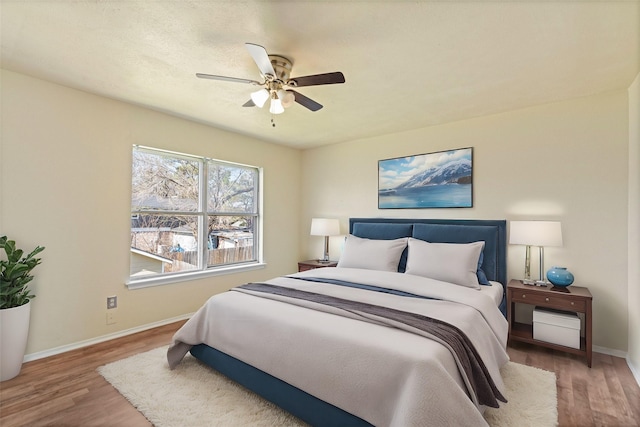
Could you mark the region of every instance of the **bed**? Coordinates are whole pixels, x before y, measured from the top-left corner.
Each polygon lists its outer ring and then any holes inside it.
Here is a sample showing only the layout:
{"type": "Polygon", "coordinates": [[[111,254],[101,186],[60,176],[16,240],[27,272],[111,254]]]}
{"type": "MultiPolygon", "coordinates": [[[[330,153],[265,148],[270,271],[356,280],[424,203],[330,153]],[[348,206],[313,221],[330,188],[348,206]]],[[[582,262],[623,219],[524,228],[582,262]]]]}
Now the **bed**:
{"type": "Polygon", "coordinates": [[[505,399],[500,369],[509,359],[506,353],[507,325],[505,317],[504,287],[506,283],[506,220],[462,220],[350,218],[349,232],[338,267],[313,270],[272,279],[261,283],[246,284],[212,297],[175,335],[167,355],[170,367],[176,367],[186,352],[313,426],[357,426],[486,425],[482,414],[486,406],[499,406],[505,399]]]}

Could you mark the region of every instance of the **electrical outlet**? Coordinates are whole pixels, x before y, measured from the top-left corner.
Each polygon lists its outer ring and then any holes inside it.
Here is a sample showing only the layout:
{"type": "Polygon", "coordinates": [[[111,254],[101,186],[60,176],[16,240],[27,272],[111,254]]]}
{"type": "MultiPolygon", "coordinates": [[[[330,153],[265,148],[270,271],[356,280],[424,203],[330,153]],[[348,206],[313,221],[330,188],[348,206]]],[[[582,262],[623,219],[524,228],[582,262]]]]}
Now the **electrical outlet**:
{"type": "Polygon", "coordinates": [[[117,321],[116,316],[117,310],[108,310],[106,314],[106,324],[108,325],[115,324],[117,321]]]}
{"type": "Polygon", "coordinates": [[[113,309],[117,308],[117,296],[111,296],[107,297],[107,309],[113,309]]]}

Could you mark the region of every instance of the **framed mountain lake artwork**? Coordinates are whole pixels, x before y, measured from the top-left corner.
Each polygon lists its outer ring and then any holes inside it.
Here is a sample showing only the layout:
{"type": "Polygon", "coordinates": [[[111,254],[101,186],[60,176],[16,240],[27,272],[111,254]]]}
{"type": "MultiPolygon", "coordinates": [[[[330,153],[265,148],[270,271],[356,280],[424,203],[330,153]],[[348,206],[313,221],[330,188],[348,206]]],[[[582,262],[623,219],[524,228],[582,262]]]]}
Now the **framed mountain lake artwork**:
{"type": "Polygon", "coordinates": [[[467,208],[473,206],[473,183],[472,179],[473,161],[473,148],[463,148],[459,149],[382,160],[378,161],[378,209],[425,208],[467,208]]]}

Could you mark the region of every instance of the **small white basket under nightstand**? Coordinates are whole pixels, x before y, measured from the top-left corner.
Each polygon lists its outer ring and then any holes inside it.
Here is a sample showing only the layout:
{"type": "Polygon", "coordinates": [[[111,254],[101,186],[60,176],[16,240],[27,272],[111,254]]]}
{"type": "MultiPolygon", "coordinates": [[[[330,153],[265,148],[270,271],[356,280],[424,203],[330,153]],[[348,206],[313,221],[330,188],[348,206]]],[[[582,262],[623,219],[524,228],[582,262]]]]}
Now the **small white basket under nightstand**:
{"type": "Polygon", "coordinates": [[[533,337],[534,339],[577,349],[580,349],[580,319],[576,313],[537,307],[533,310],[533,337]]]}

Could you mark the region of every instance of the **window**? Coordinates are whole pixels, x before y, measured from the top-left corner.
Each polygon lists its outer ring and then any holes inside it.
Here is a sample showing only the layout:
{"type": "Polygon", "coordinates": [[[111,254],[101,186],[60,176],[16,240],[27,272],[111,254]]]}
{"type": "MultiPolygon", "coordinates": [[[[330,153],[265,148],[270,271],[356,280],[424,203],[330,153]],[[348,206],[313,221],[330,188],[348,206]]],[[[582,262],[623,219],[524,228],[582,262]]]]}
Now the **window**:
{"type": "Polygon", "coordinates": [[[138,146],[133,147],[130,273],[130,285],[159,277],[184,278],[195,272],[223,270],[239,266],[259,263],[258,241],[260,220],[259,208],[260,170],[254,167],[138,146]]]}

